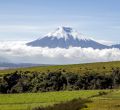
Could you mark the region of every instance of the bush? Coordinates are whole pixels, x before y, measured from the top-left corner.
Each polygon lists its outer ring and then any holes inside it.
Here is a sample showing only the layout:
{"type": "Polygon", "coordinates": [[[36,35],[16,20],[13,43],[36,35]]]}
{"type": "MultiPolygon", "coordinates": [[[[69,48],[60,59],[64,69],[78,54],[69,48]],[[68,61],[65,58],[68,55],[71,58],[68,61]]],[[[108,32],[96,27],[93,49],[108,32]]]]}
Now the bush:
{"type": "Polygon", "coordinates": [[[76,99],[66,102],[62,103],[64,102],[62,102],[58,104],[56,104],[52,106],[44,107],[38,107],[31,109],[34,110],[79,110],[83,108],[87,108],[86,103],[90,102],[90,101],[83,99],[76,99]]]}
{"type": "Polygon", "coordinates": [[[104,91],[101,91],[97,94],[100,96],[105,95],[109,94],[108,93],[104,91]]]}

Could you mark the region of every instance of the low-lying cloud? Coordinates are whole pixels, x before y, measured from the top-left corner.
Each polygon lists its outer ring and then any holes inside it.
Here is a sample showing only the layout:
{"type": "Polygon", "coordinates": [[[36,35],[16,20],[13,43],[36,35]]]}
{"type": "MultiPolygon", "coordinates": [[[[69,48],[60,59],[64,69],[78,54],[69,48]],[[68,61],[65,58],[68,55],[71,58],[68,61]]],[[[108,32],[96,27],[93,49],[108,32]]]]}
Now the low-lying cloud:
{"type": "Polygon", "coordinates": [[[102,50],[90,48],[70,47],[69,49],[57,48],[51,48],[53,49],[46,47],[47,48],[37,47],[32,47],[25,45],[25,42],[14,42],[8,41],[10,42],[0,42],[0,61],[16,62],[34,63],[51,64],[66,64],[75,63],[92,62],[111,61],[120,60],[120,49],[114,49],[116,48],[110,49],[104,49],[102,50]]]}

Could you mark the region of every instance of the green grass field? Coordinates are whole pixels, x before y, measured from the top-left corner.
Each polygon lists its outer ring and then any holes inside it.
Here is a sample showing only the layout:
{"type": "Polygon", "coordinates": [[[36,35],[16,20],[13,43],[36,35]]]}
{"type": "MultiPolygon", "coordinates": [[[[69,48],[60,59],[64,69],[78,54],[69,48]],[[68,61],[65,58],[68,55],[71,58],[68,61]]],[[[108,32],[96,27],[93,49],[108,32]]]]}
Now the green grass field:
{"type": "MultiPolygon", "coordinates": [[[[81,91],[67,91],[55,92],[37,93],[18,94],[0,94],[0,110],[30,110],[35,107],[39,106],[43,106],[54,105],[52,104],[68,101],[77,98],[87,98],[91,96],[96,95],[100,92],[98,91],[103,91],[110,92],[111,90],[83,90],[81,91]]],[[[87,104],[88,108],[84,109],[85,110],[120,110],[120,90],[113,90],[114,91],[108,94],[109,95],[102,96],[91,98],[89,99],[93,101],[92,102],[87,104]]]]}
{"type": "Polygon", "coordinates": [[[39,106],[44,106],[51,105],[53,104],[62,102],[71,100],[77,98],[86,98],[96,94],[98,94],[99,90],[84,90],[82,91],[70,91],[52,92],[40,93],[36,93],[20,94],[0,94],[0,110],[28,110],[34,107],[39,106]]]}
{"type": "Polygon", "coordinates": [[[0,74],[3,75],[1,74],[5,74],[13,72],[17,70],[20,71],[18,70],[27,71],[35,71],[42,72],[53,71],[57,71],[61,70],[61,71],[65,70],[67,72],[71,72],[81,74],[86,72],[87,71],[94,71],[100,73],[109,73],[113,70],[111,69],[114,68],[120,67],[120,61],[117,61],[113,62],[107,62],[95,63],[81,64],[65,65],[49,66],[36,67],[26,68],[12,69],[4,70],[0,70],[0,74]]]}
{"type": "Polygon", "coordinates": [[[117,90],[107,95],[101,97],[97,97],[92,99],[92,103],[87,104],[88,106],[88,108],[82,110],[120,110],[120,90],[117,90]]]}

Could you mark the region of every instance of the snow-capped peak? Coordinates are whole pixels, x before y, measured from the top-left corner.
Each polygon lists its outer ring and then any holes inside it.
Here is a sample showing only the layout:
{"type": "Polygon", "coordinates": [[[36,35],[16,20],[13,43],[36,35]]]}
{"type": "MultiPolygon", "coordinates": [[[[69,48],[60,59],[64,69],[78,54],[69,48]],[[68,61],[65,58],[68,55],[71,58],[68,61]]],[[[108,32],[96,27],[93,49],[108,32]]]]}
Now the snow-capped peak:
{"type": "Polygon", "coordinates": [[[89,38],[73,29],[69,27],[61,27],[57,28],[54,32],[49,33],[41,38],[31,42],[30,42],[26,44],[30,46],[41,47],[45,47],[54,48],[58,47],[63,48],[68,48],[72,46],[73,47],[77,47],[86,48],[90,47],[96,49],[100,49],[109,48],[108,46],[101,44],[94,40],[90,38],[89,38]]]}
{"type": "Polygon", "coordinates": [[[88,40],[91,38],[88,38],[84,35],[80,33],[79,33],[75,30],[69,27],[58,27],[55,31],[47,34],[46,36],[49,37],[54,37],[59,38],[57,39],[64,38],[65,40],[69,39],[70,36],[74,38],[75,39],[84,40],[88,40]]]}

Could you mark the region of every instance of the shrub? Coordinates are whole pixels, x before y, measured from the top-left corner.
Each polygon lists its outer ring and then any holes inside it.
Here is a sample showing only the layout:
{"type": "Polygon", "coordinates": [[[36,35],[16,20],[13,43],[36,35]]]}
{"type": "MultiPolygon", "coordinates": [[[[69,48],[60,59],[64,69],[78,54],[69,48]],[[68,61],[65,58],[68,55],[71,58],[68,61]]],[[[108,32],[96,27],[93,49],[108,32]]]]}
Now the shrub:
{"type": "Polygon", "coordinates": [[[97,94],[100,96],[105,95],[109,94],[108,93],[104,91],[101,91],[97,94]]]}
{"type": "Polygon", "coordinates": [[[79,110],[83,108],[87,108],[86,103],[90,102],[90,101],[83,99],[75,99],[70,101],[64,102],[62,102],[58,104],[52,105],[54,106],[42,107],[38,107],[31,109],[34,110],[79,110]]]}

